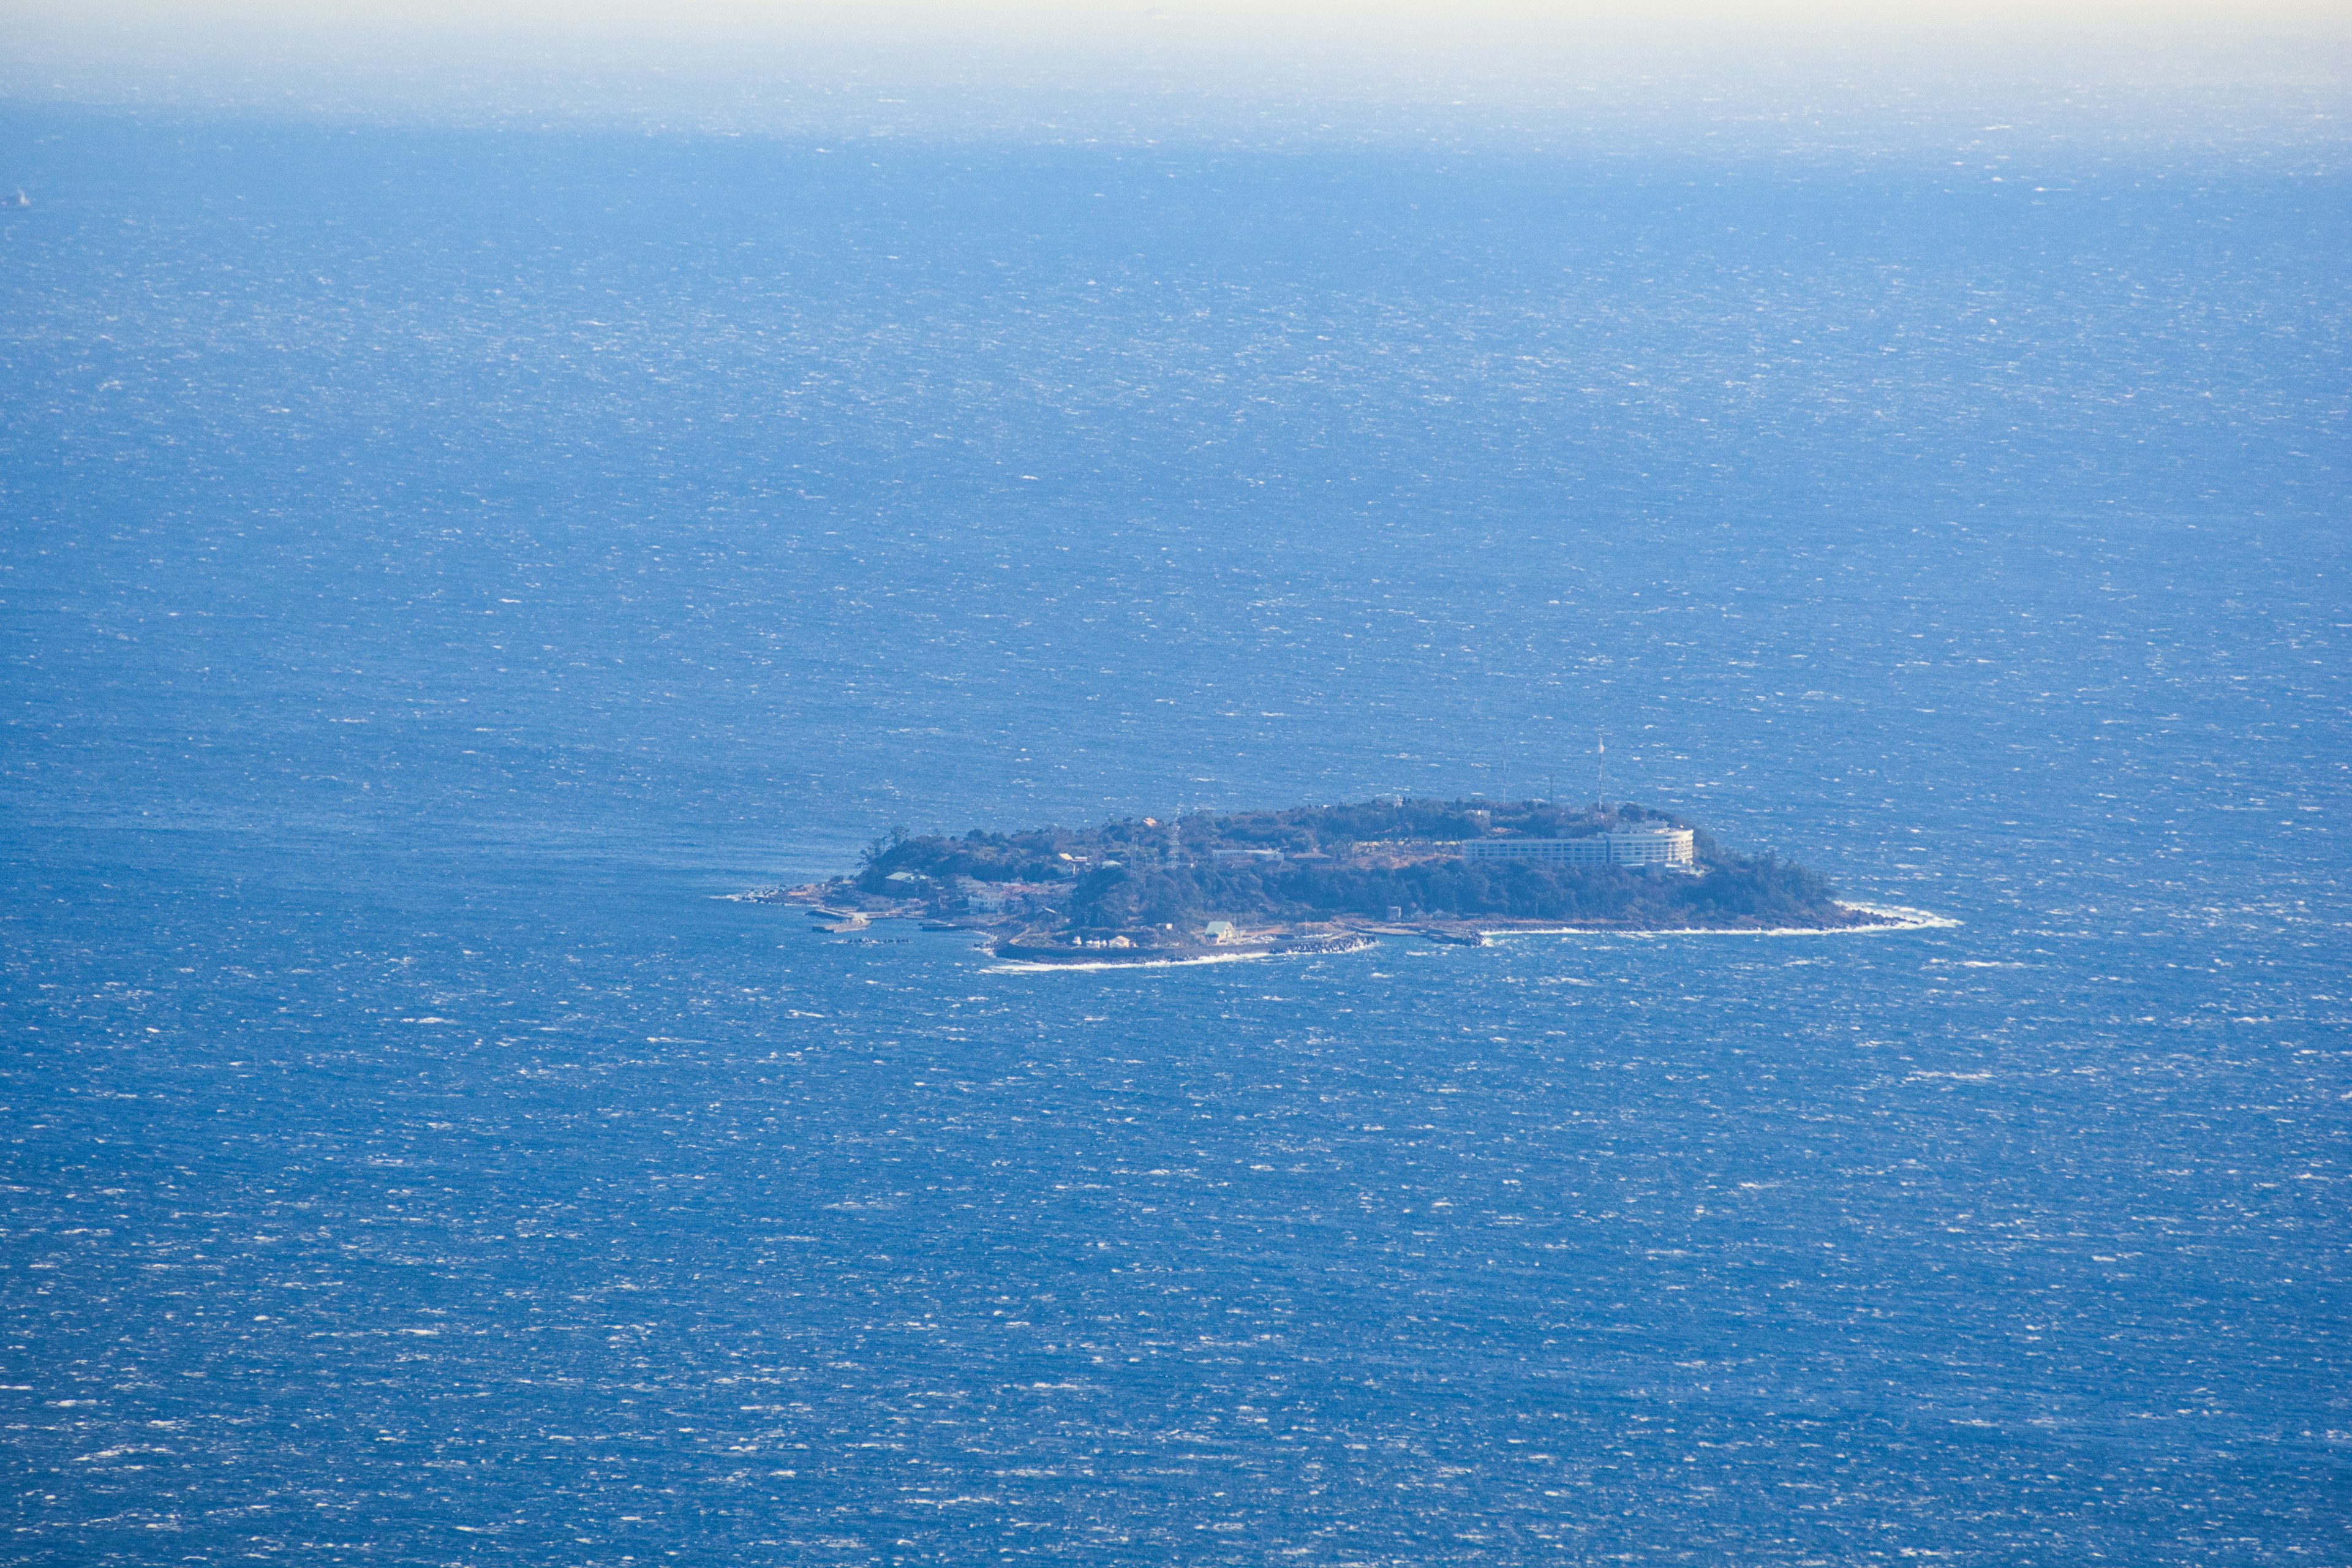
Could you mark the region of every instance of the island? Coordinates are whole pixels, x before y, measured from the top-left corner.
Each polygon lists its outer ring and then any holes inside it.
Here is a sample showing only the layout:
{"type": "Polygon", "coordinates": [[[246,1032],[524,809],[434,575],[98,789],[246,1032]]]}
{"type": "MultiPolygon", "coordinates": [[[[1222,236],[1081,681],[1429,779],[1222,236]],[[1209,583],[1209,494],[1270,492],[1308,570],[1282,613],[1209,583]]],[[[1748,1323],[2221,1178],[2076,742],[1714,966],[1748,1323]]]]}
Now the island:
{"type": "Polygon", "coordinates": [[[867,845],[856,873],[800,887],[761,889],[736,898],[805,905],[823,931],[848,934],[891,917],[982,933],[994,955],[1021,964],[1052,966],[1169,963],[1354,951],[1389,935],[1475,946],[1508,932],[1826,931],[1944,923],[1911,911],[1843,902],[1819,873],[1771,855],[1738,855],[1682,817],[1638,805],[1392,797],[1266,811],[1132,817],[1094,827],[935,835],[898,830],[867,845]]]}

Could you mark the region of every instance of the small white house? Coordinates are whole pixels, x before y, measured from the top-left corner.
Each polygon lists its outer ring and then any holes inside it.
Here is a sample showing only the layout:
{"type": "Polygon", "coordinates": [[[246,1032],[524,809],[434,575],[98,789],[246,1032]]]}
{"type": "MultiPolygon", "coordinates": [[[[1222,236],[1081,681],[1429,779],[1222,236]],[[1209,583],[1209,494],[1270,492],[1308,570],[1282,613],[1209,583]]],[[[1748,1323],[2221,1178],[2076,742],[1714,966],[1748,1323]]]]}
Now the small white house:
{"type": "Polygon", "coordinates": [[[1219,920],[1207,922],[1204,928],[1204,934],[1211,942],[1220,943],[1230,942],[1235,939],[1238,932],[1231,921],[1219,920]]]}

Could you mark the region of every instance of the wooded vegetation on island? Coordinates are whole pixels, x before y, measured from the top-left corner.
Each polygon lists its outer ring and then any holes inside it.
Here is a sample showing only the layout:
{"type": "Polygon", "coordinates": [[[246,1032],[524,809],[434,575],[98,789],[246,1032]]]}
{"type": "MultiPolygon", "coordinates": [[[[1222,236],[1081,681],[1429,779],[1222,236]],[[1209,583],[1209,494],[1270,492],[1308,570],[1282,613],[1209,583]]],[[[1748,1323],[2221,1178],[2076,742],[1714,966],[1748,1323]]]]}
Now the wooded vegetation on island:
{"type": "Polygon", "coordinates": [[[1195,930],[1212,918],[1255,923],[1328,921],[1335,918],[1534,921],[1629,929],[1841,926],[1872,919],[1836,902],[1831,885],[1816,872],[1772,856],[1733,855],[1696,827],[1689,868],[1566,864],[1513,858],[1463,858],[1462,845],[1472,840],[1565,838],[1646,827],[1693,827],[1686,820],[1632,804],[1581,807],[1536,802],[1393,799],[1260,812],[1131,818],[1095,827],[945,836],[897,833],[868,847],[854,885],[872,896],[922,896],[946,913],[1013,889],[1031,911],[1078,931],[1195,930]]]}

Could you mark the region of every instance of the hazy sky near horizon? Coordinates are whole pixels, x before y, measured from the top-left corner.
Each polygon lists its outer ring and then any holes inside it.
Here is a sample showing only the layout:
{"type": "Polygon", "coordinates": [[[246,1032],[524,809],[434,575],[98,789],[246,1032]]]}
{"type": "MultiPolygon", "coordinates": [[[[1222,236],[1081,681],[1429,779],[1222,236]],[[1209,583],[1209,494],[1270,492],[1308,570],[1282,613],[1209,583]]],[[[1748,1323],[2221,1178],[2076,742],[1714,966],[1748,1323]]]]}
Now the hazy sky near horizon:
{"type": "Polygon", "coordinates": [[[826,5],[734,0],[297,5],[279,0],[171,6],[144,0],[11,0],[0,5],[0,98],[429,123],[581,125],[819,135],[1003,134],[1076,141],[1183,137],[1274,142],[1392,136],[1535,144],[1684,136],[1777,147],[1923,142],[1938,146],[2002,121],[2069,141],[2337,145],[2348,121],[2352,27],[2338,8],[2294,3],[2126,5],[2105,0],[1891,6],[1838,0],[1661,5],[1339,4],[1334,0],[1164,0],[1153,5],[938,0],[826,5]]]}

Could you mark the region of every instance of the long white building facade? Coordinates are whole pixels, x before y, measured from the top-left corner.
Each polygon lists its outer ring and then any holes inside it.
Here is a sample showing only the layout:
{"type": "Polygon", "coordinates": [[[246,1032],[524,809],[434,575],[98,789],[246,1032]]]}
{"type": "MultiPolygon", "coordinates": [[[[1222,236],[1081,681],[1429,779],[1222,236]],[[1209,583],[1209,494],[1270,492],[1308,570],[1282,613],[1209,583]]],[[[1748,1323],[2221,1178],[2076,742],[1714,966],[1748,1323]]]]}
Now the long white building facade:
{"type": "Polygon", "coordinates": [[[1657,827],[1627,829],[1568,838],[1494,838],[1465,841],[1460,847],[1463,859],[1526,859],[1556,864],[1690,867],[1694,864],[1694,830],[1685,828],[1657,827]]]}

